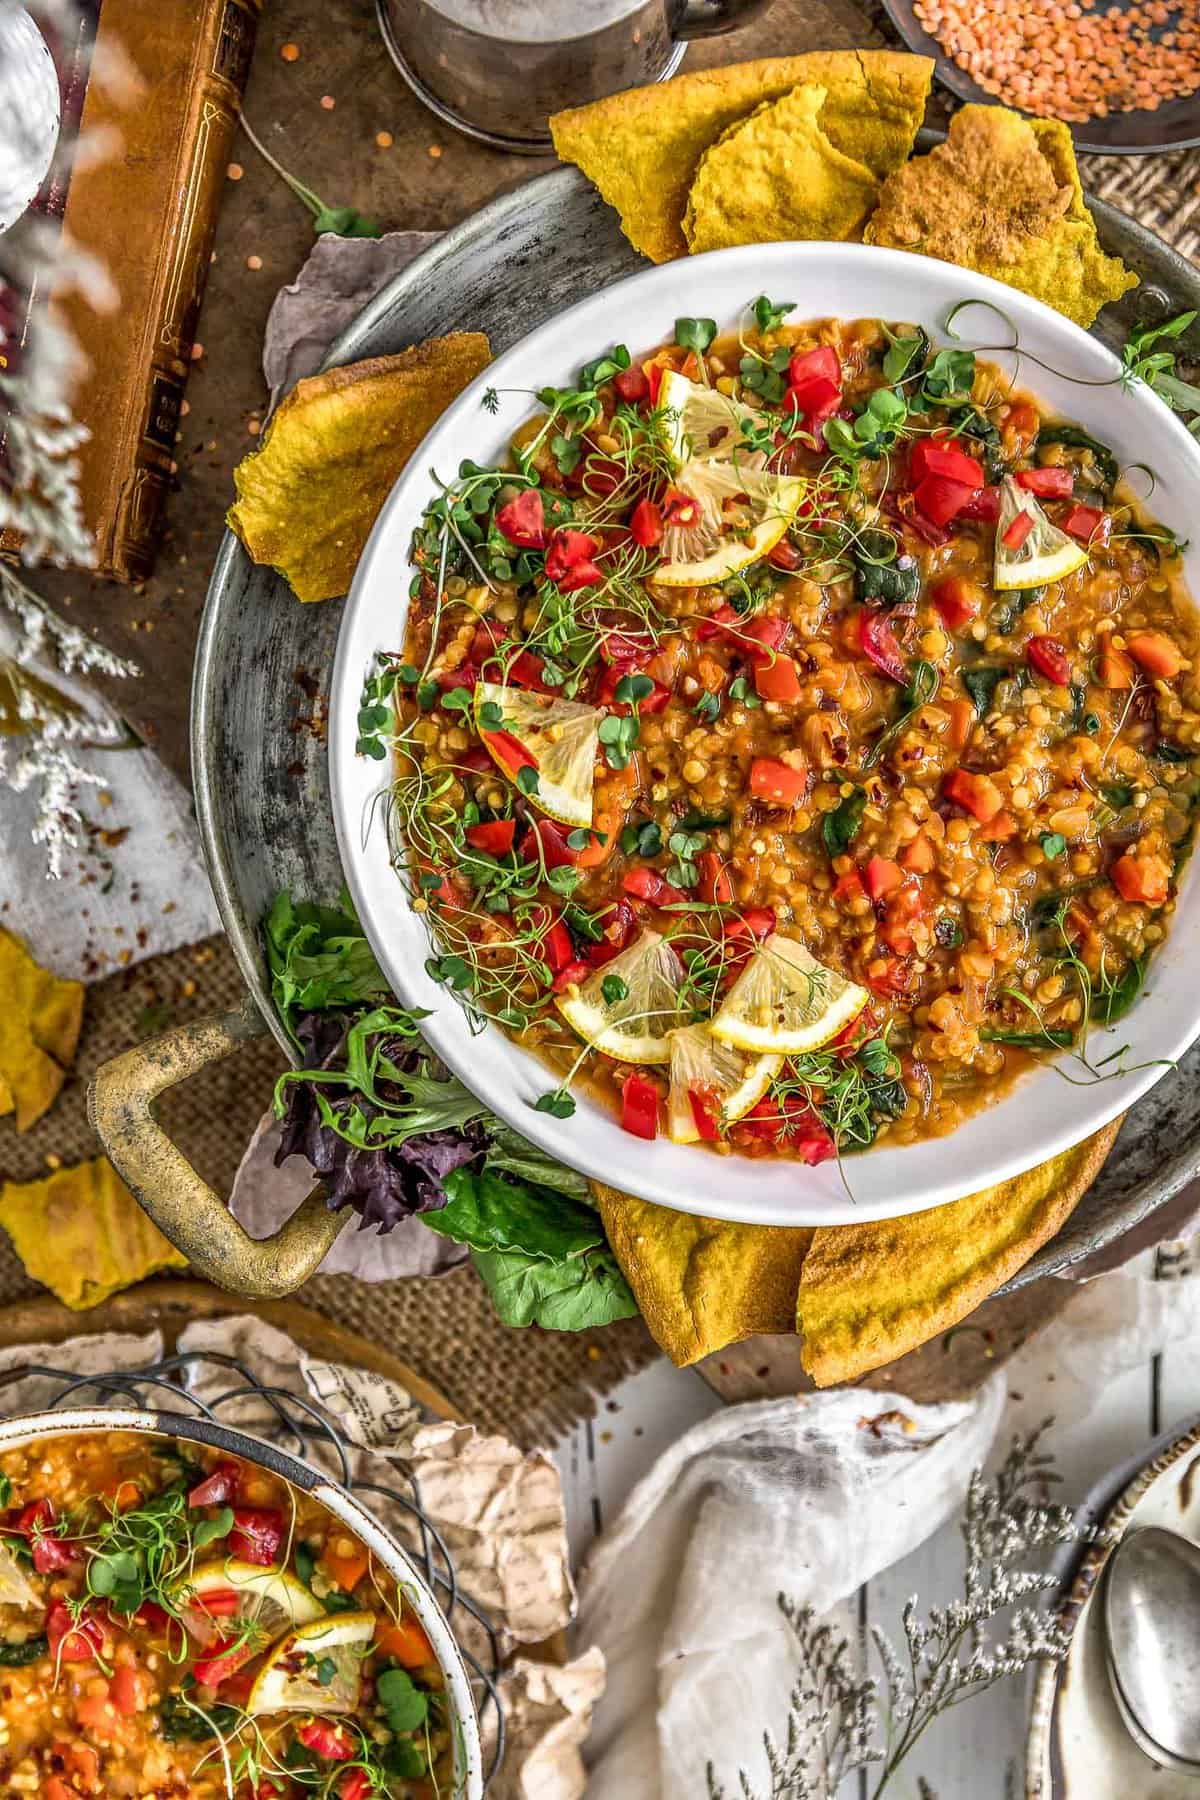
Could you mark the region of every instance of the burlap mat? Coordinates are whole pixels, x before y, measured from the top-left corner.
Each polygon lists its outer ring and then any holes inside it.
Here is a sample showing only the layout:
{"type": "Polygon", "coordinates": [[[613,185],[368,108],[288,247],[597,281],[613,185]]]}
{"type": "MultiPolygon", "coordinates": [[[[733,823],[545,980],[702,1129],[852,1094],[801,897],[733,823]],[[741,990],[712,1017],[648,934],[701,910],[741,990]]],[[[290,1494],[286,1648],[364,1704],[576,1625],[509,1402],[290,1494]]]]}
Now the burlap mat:
{"type": "MultiPolygon", "coordinates": [[[[625,1321],[600,1331],[572,1334],[503,1328],[496,1319],[483,1288],[468,1267],[441,1279],[368,1284],[346,1276],[317,1277],[295,1296],[313,1309],[391,1349],[442,1390],[480,1428],[502,1432],[525,1446],[548,1440],[595,1411],[595,1400],[659,1353],[640,1320],[625,1321]]],[[[0,1121],[0,1179],[27,1180],[44,1174],[55,1157],[68,1164],[91,1157],[99,1147],[85,1115],[87,1077],[109,1056],[173,1025],[236,1008],[245,990],[225,939],[216,939],[151,961],[89,987],[76,1069],[48,1116],[20,1137],[8,1117],[0,1121]]],[[[163,1096],[158,1116],[204,1178],[226,1196],[246,1142],[267,1104],[283,1059],[272,1039],[262,1039],[163,1096]]],[[[0,1230],[0,1306],[38,1292],[0,1230]]]]}

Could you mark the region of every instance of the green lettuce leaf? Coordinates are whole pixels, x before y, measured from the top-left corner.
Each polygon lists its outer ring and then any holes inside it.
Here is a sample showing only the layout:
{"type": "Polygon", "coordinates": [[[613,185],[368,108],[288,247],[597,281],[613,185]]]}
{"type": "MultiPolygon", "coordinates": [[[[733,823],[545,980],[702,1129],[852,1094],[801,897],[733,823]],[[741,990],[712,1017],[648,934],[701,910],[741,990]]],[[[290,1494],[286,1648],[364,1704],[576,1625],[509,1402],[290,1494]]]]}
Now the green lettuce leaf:
{"type": "Polygon", "coordinates": [[[487,1287],[501,1322],[514,1327],[535,1324],[550,1330],[573,1331],[602,1326],[638,1313],[637,1303],[611,1252],[604,1248],[565,1262],[552,1262],[515,1252],[472,1250],[472,1263],[487,1287]]]}
{"type": "Polygon", "coordinates": [[[263,924],[273,995],[282,1020],[294,1038],[296,1019],[301,1013],[364,1004],[391,997],[391,990],[360,927],[348,897],[344,892],[336,908],[309,902],[295,902],[286,891],[278,894],[263,924]]]}

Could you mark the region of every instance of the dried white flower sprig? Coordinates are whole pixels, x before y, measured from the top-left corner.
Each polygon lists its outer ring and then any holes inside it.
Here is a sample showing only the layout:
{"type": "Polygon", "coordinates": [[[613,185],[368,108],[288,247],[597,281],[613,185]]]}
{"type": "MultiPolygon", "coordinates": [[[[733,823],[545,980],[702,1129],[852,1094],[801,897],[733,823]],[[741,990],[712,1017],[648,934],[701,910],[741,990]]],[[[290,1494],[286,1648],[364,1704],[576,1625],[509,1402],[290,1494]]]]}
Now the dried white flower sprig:
{"type": "MultiPolygon", "coordinates": [[[[991,1483],[976,1469],[970,1480],[962,1525],[965,1559],[962,1597],[919,1618],[916,1596],[902,1611],[903,1654],[877,1626],[871,1632],[882,1669],[882,1679],[859,1674],[849,1642],[781,1594],[779,1606],[800,1650],[800,1670],[790,1696],[786,1732],[781,1744],[768,1729],[763,1740],[771,1785],[765,1794],[741,1770],[733,1795],[722,1785],[711,1762],[708,1768],[708,1800],[832,1800],[846,1774],[878,1764],[871,1800],[877,1800],[935,1717],[1043,1658],[1062,1659],[1069,1648],[1069,1634],[1030,1598],[1054,1584],[1054,1577],[1041,1570],[1013,1566],[1075,1536],[1071,1509],[1034,1500],[1034,1492],[1051,1478],[1051,1459],[1038,1449],[1049,1422],[1017,1440],[991,1483]]],[[[927,1783],[921,1781],[922,1800],[935,1800],[927,1783]]]]}
{"type": "Polygon", "coordinates": [[[11,617],[17,629],[15,648],[0,657],[0,693],[8,691],[21,729],[15,733],[16,753],[10,764],[5,734],[0,734],[0,776],[16,794],[34,787],[37,799],[32,839],[47,849],[47,875],[58,880],[65,872],[67,853],[88,847],[89,825],[79,805],[80,788],[104,786],[106,778],[79,761],[79,752],[125,749],[137,742],[122,719],[96,712],[57,693],[32,666],[38,658],[68,675],[97,673],[124,679],[139,673],[136,665],[111,653],[48,608],[7,565],[0,563],[0,610],[11,617]]]}

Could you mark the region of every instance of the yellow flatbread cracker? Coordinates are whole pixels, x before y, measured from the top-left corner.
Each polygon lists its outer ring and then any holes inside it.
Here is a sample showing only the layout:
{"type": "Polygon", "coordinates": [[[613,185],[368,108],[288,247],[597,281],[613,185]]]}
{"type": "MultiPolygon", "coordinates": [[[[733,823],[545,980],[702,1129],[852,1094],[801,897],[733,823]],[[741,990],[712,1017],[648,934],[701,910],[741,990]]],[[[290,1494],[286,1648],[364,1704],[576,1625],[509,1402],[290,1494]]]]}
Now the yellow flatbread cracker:
{"type": "Polygon", "coordinates": [[[917,252],[980,271],[1044,301],[1082,326],[1089,327],[1102,307],[1136,285],[1138,277],[1100,249],[1095,224],[1085,204],[1068,127],[1056,121],[1030,120],[1001,107],[968,104],[952,117],[946,142],[924,156],[915,157],[885,181],[877,209],[864,231],[866,242],[917,252]]]}
{"type": "Polygon", "coordinates": [[[82,1019],[85,990],[80,982],[58,979],[40,967],[16,936],[0,928],[0,1115],[14,1113],[17,1132],[26,1131],[49,1109],[59,1092],[75,1055],[82,1019]]]}
{"type": "Polygon", "coordinates": [[[774,102],[767,102],[731,127],[702,155],[690,192],[682,228],[693,254],[736,245],[777,240],[845,240],[858,237],[877,200],[880,185],[869,167],[835,148],[819,122],[828,91],[820,85],[805,82],[774,102]]]}
{"type": "Polygon", "coordinates": [[[622,229],[633,244],[656,263],[687,253],[683,224],[689,190],[702,155],[729,128],[765,101],[776,101],[798,84],[816,84],[827,90],[819,125],[834,148],[868,168],[880,181],[905,160],[924,113],[933,66],[929,59],[890,51],[825,51],[695,71],[667,82],[626,91],[552,116],[550,123],[557,155],[577,165],[621,215],[622,229]]]}
{"type": "Polygon", "coordinates": [[[46,1285],[67,1306],[78,1311],[98,1305],[113,1294],[165,1268],[186,1266],[186,1259],[153,1225],[104,1156],[57,1172],[42,1180],[0,1186],[0,1220],[30,1276],[46,1285]]]}
{"type": "Polygon", "coordinates": [[[346,593],[372,526],[395,480],[416,447],[454,398],[486,367],[492,356],[487,338],[474,332],[427,340],[396,355],[366,360],[301,380],[277,409],[261,448],[236,466],[234,476],[238,498],[226,517],[255,562],[278,568],[301,601],[315,602],[346,593]]]}

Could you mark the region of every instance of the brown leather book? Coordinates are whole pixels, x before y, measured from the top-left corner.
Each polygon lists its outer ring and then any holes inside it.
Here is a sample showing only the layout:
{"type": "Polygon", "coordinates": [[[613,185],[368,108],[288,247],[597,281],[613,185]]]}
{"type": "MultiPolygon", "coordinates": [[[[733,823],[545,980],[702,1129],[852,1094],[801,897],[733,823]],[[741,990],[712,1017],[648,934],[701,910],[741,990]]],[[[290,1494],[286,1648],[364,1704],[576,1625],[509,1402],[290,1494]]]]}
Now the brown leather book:
{"type": "MultiPolygon", "coordinates": [[[[86,87],[82,101],[82,131],[106,127],[120,138],[115,156],[72,172],[63,196],[40,196],[40,209],[61,217],[64,232],[103,260],[121,296],[118,309],[102,315],[74,296],[57,301],[89,359],[90,370],[76,394],[75,413],[92,434],[79,453],[84,518],[95,536],[98,572],[129,582],[145,578],[152,569],[164,500],[171,480],[180,410],[240,99],[247,78],[262,0],[89,0],[91,14],[75,43],[53,45],[64,91],[64,118],[79,111],[69,89],[85,81],[94,47],[111,37],[135,67],[144,85],[139,96],[120,105],[96,84],[86,87]]],[[[2,535],[0,549],[17,548],[14,534],[2,535]]]]}

